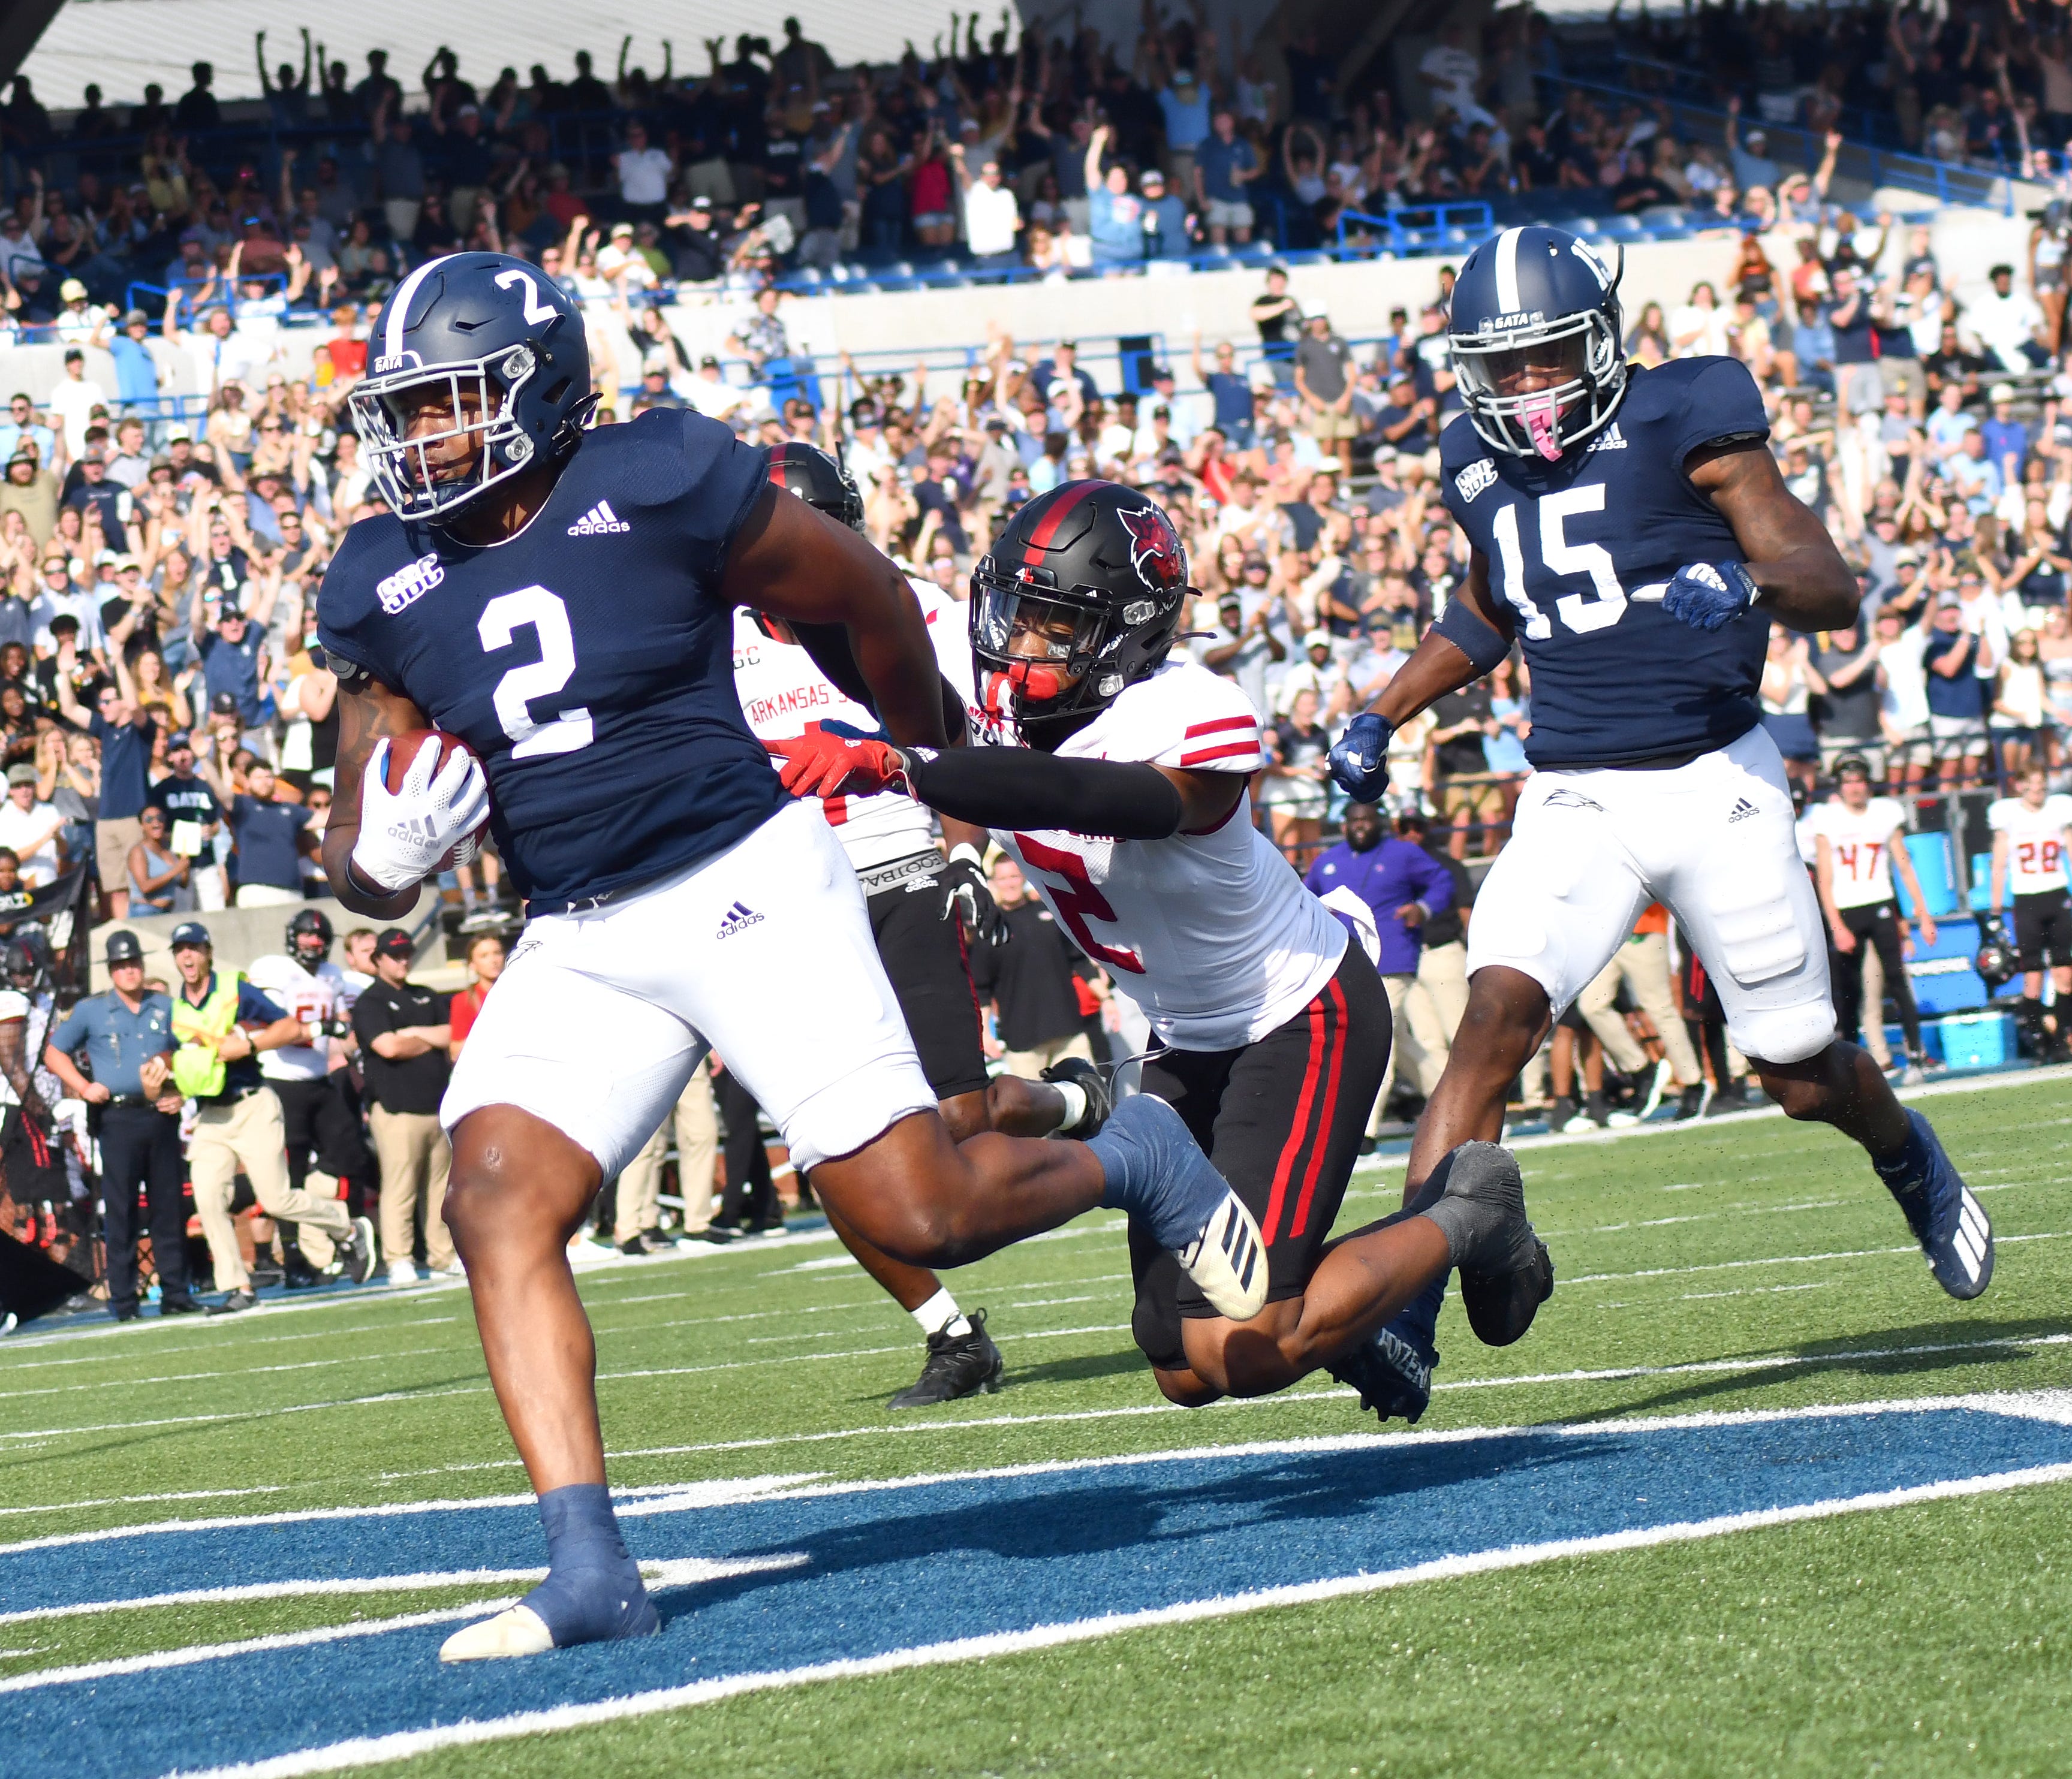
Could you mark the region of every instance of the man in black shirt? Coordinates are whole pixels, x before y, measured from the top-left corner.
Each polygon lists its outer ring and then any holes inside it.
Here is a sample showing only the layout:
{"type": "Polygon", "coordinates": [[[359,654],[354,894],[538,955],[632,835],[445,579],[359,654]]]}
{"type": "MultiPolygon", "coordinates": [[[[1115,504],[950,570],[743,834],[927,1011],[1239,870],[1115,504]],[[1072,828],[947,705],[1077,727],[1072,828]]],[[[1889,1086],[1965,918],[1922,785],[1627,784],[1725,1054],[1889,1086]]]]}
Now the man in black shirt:
{"type": "Polygon", "coordinates": [[[352,1025],[362,1054],[372,1131],[380,1170],[380,1214],[381,1245],[391,1284],[415,1283],[415,1223],[419,1198],[424,1199],[424,1237],[428,1266],[433,1276],[462,1276],[442,1212],[451,1154],[437,1114],[450,1073],[448,997],[407,980],[413,948],[408,932],[393,926],[379,935],[375,945],[376,981],[364,990],[352,1008],[352,1025]]]}
{"type": "Polygon", "coordinates": [[[975,986],[982,999],[993,1004],[1009,1071],[1025,1078],[1038,1079],[1044,1069],[1069,1056],[1093,1061],[1075,984],[1078,954],[1040,899],[1029,892],[1022,873],[1013,857],[1002,854],[992,866],[989,887],[1012,936],[1006,944],[976,947],[969,958],[975,986]]]}
{"type": "MultiPolygon", "coordinates": [[[[1466,858],[1469,825],[1488,824],[1502,809],[1500,787],[1488,781],[1462,783],[1457,779],[1487,774],[1483,740],[1494,728],[1490,694],[1486,682],[1478,681],[1437,700],[1430,708],[1436,722],[1430,736],[1433,758],[1433,775],[1441,812],[1453,825],[1449,852],[1456,860],[1466,858]]],[[[1484,832],[1484,850],[1489,850],[1489,836],[1484,832]]]]}
{"type": "Polygon", "coordinates": [[[1811,664],[1821,686],[1813,701],[1812,717],[1819,739],[1823,770],[1832,773],[1836,762],[1845,755],[1861,755],[1869,762],[1873,783],[1884,778],[1884,762],[1880,719],[1881,696],[1877,681],[1878,649],[1868,643],[1856,627],[1829,632],[1828,646],[1814,653],[1811,664]]]}
{"type": "Polygon", "coordinates": [[[224,811],[212,788],[195,771],[195,755],[191,737],[184,731],[175,731],[168,739],[166,754],[171,773],[150,785],[150,801],[166,810],[174,850],[199,842],[203,850],[187,855],[195,858],[194,875],[199,906],[204,912],[223,906],[227,900],[222,872],[216,860],[214,841],[221,831],[224,811]],[[197,832],[183,832],[183,824],[191,824],[197,832]],[[208,882],[205,891],[202,886],[204,873],[208,882]]]}

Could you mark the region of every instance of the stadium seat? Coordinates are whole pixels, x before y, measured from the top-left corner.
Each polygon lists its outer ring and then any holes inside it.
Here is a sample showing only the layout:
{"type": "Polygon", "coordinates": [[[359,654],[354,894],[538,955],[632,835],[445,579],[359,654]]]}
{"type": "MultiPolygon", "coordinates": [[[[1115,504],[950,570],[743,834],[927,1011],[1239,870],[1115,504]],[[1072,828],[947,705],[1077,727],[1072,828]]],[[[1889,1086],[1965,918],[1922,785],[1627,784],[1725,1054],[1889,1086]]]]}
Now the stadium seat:
{"type": "Polygon", "coordinates": [[[1614,213],[1603,220],[1601,232],[1610,237],[1638,237],[1644,232],[1639,217],[1629,213],[1614,213]]]}

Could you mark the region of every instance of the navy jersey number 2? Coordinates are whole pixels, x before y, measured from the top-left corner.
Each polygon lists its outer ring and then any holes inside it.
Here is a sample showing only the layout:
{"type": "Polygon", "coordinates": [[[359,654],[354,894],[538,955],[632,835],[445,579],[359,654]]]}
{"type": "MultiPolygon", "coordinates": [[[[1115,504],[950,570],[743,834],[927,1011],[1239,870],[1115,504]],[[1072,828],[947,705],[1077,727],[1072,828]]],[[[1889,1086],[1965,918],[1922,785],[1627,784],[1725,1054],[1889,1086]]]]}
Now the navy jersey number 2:
{"type": "Polygon", "coordinates": [[[1716,440],[1766,438],[1769,423],[1747,368],[1732,359],[1698,357],[1632,371],[1614,421],[1553,462],[1492,452],[1465,417],[1449,425],[1442,438],[1442,497],[1488,563],[1492,594],[1511,607],[1533,683],[1528,756],[1537,766],[1621,764],[1704,750],[1734,741],[1760,720],[1757,697],[1768,620],[1753,612],[1716,634],[1702,634],[1669,618],[1659,602],[1668,581],[1687,563],[1741,560],[1743,553],[1727,523],[1687,479],[1683,467],[1693,450],[1716,440]]]}
{"type": "Polygon", "coordinates": [[[518,536],[491,548],[462,544],[434,526],[377,516],[352,527],[326,577],[319,598],[319,635],[327,650],[410,701],[438,727],[459,736],[482,758],[492,796],[492,833],[520,890],[538,913],[657,879],[723,851],[773,816],[787,801],[765,751],[748,731],[732,683],[732,610],[719,589],[734,536],[766,486],[764,453],[738,443],[728,429],[694,414],[655,410],[630,423],[586,432],[542,508],[518,536]]]}

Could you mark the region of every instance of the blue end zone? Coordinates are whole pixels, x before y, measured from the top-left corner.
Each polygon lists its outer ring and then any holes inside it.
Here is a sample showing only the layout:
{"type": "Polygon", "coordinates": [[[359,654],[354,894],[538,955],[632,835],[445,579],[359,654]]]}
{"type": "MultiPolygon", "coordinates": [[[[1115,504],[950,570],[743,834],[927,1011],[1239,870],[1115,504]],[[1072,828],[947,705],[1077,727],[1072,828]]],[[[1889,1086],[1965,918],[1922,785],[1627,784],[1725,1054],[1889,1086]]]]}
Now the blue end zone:
{"type": "MultiPolygon", "coordinates": [[[[643,1559],[805,1557],[803,1566],[664,1592],[662,1637],[516,1661],[441,1668],[435,1654],[450,1625],[26,1691],[6,1699],[10,1769],[127,1778],[278,1756],[331,1743],[993,1633],[1414,1565],[1445,1557],[1678,1524],[2072,1462],[2072,1426],[1956,1407],[1705,1424],[1630,1424],[1099,1464],[1044,1473],[847,1489],[818,1496],[631,1514],[623,1522],[629,1546],[643,1559]]],[[[543,1542],[531,1507],[468,1508],[202,1531],[166,1531],[0,1555],[0,1609],[301,1578],[380,1576],[543,1563],[543,1542]]]]}

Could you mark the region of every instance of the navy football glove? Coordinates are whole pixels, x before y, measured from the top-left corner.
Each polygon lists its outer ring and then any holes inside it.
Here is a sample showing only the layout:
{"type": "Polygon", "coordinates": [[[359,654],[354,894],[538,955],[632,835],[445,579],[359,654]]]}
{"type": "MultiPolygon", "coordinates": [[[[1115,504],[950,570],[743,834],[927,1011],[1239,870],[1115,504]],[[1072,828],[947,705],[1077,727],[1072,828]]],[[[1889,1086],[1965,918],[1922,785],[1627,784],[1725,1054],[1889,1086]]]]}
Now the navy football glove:
{"type": "Polygon", "coordinates": [[[1384,719],[1371,711],[1355,717],[1330,753],[1332,778],[1355,800],[1371,803],[1377,801],[1388,786],[1387,751],[1394,728],[1384,719]]]}
{"type": "Polygon", "coordinates": [[[1700,631],[1712,632],[1722,629],[1747,611],[1759,597],[1759,590],[1742,564],[1731,561],[1716,565],[1699,563],[1685,565],[1669,582],[1663,595],[1663,606],[1671,616],[1700,631]]]}

